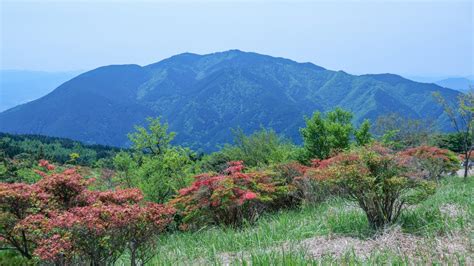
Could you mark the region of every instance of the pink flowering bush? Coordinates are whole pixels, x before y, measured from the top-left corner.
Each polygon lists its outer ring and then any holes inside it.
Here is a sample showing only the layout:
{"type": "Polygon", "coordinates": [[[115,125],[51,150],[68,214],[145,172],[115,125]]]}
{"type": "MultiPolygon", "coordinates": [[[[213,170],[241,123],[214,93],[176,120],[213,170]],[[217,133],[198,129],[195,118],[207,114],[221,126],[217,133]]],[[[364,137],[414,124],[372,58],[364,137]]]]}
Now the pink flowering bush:
{"type": "Polygon", "coordinates": [[[415,161],[415,165],[419,170],[423,172],[425,178],[430,180],[434,180],[438,181],[440,177],[444,174],[450,174],[457,171],[460,167],[460,161],[456,154],[448,150],[435,147],[427,146],[418,146],[420,147],[411,148],[401,152],[401,155],[409,156],[413,157],[415,161]]]}
{"type": "Polygon", "coordinates": [[[244,167],[241,161],[228,162],[228,168],[221,174],[203,174],[195,176],[195,180],[190,186],[179,191],[179,195],[170,202],[178,211],[183,221],[182,229],[209,224],[223,224],[233,226],[239,226],[245,221],[251,222],[256,220],[263,210],[272,204],[272,202],[288,193],[288,186],[277,181],[269,174],[262,172],[257,172],[243,173],[244,167]]]}
{"type": "Polygon", "coordinates": [[[25,230],[17,230],[15,227],[19,222],[38,211],[37,196],[41,193],[36,186],[20,183],[0,183],[0,242],[8,243],[19,251],[26,258],[31,259],[32,255],[33,243],[30,237],[25,230]]]}
{"type": "MultiPolygon", "coordinates": [[[[93,265],[113,264],[125,251],[130,254],[131,264],[144,263],[150,259],[151,251],[156,245],[156,238],[158,234],[162,233],[173,220],[174,212],[173,208],[154,203],[144,202],[142,193],[137,189],[118,189],[114,191],[89,191],[88,186],[93,180],[84,178],[73,169],[68,169],[60,173],[46,172],[37,171],[43,178],[33,185],[0,183],[0,233],[2,245],[9,245],[15,248],[24,256],[28,258],[37,257],[44,262],[61,265],[89,262],[93,265]]],[[[47,161],[40,161],[40,165],[46,170],[55,170],[47,161]]]]}

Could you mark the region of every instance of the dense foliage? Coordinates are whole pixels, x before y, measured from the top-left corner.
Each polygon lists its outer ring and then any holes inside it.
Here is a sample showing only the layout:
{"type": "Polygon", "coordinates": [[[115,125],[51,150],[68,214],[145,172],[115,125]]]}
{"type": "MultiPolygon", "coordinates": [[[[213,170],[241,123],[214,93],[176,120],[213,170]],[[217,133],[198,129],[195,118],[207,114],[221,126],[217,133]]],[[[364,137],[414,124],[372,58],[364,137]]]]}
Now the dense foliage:
{"type": "Polygon", "coordinates": [[[149,118],[149,128],[137,127],[135,132],[130,134],[130,138],[133,143],[132,149],[132,153],[124,152],[119,153],[114,159],[114,165],[118,172],[118,185],[129,188],[136,187],[140,188],[144,192],[146,199],[158,202],[164,202],[176,194],[179,189],[189,185],[194,154],[188,149],[176,146],[170,144],[176,134],[173,132],[167,133],[168,124],[162,124],[159,118],[155,119],[149,118]]]}
{"type": "Polygon", "coordinates": [[[291,188],[284,183],[272,178],[271,174],[263,172],[253,172],[243,173],[244,167],[241,161],[229,162],[227,170],[226,168],[222,174],[203,174],[195,176],[195,180],[189,187],[181,189],[178,196],[170,202],[177,209],[183,220],[182,228],[199,226],[210,224],[222,224],[234,226],[242,225],[243,221],[254,222],[263,211],[274,206],[274,202],[281,198],[286,197],[291,188]]]}
{"type": "Polygon", "coordinates": [[[102,166],[111,166],[111,158],[121,149],[113,147],[100,145],[87,145],[80,142],[68,139],[43,136],[39,135],[17,135],[0,133],[0,149],[2,152],[1,157],[12,159],[21,156],[28,156],[35,161],[42,159],[53,161],[60,164],[70,163],[87,166],[94,166],[98,161],[102,161],[102,166]]]}
{"type": "Polygon", "coordinates": [[[0,217],[1,221],[0,234],[1,246],[10,245],[14,247],[24,256],[28,258],[37,257],[43,261],[59,265],[64,265],[88,262],[92,265],[111,264],[126,251],[130,254],[131,264],[143,263],[150,259],[152,249],[156,243],[156,235],[164,231],[172,219],[174,209],[157,204],[143,201],[143,196],[138,189],[129,189],[110,191],[92,191],[87,188],[93,180],[84,178],[73,169],[68,169],[61,172],[52,172],[56,168],[47,161],[41,161],[40,165],[49,172],[37,171],[43,178],[36,183],[30,185],[19,183],[10,184],[0,183],[0,217]]]}
{"type": "Polygon", "coordinates": [[[424,174],[426,179],[438,181],[442,175],[449,175],[459,170],[460,165],[460,161],[458,157],[452,152],[448,150],[435,147],[425,146],[420,146],[405,150],[400,154],[411,156],[415,158],[415,166],[424,174]]]}
{"type": "Polygon", "coordinates": [[[352,123],[353,114],[340,108],[336,108],[336,109],[324,115],[319,112],[315,112],[312,117],[306,119],[306,127],[300,130],[304,141],[303,149],[303,153],[299,160],[307,164],[308,164],[311,159],[326,159],[349,148],[354,138],[357,145],[365,145],[371,142],[373,137],[370,131],[370,123],[367,119],[361,124],[360,128],[355,129],[352,123]]]}
{"type": "Polygon", "coordinates": [[[248,136],[240,129],[234,130],[234,141],[233,145],[227,144],[219,151],[203,157],[199,165],[201,171],[205,172],[209,171],[222,172],[227,166],[227,162],[232,161],[237,161],[242,160],[247,167],[263,167],[269,165],[292,161],[298,158],[299,148],[288,140],[283,138],[275,133],[275,131],[263,128],[248,136]]]}

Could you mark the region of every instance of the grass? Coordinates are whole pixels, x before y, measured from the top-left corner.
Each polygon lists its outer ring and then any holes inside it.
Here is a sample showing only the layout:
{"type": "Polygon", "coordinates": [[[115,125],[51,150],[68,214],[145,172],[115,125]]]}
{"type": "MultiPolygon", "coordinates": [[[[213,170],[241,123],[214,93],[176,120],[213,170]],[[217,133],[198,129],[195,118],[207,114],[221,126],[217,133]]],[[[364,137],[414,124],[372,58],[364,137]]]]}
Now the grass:
{"type": "MultiPolygon", "coordinates": [[[[303,251],[293,251],[285,253],[283,252],[259,253],[253,253],[247,258],[240,258],[230,262],[229,265],[252,265],[256,266],[261,265],[287,265],[291,266],[302,265],[353,265],[411,265],[415,263],[409,258],[388,252],[372,254],[366,259],[360,259],[352,253],[348,252],[341,257],[337,258],[328,255],[318,259],[311,258],[303,251]]],[[[424,265],[446,265],[445,261],[426,258],[420,260],[415,264],[424,265]]],[[[450,261],[450,265],[467,265],[466,259],[461,256],[450,261]]]]}
{"type": "MultiPolygon", "coordinates": [[[[405,257],[384,251],[377,254],[370,254],[364,261],[350,253],[338,258],[331,257],[313,258],[300,249],[281,251],[277,248],[288,243],[297,243],[302,240],[318,236],[349,237],[361,239],[369,239],[373,235],[363,212],[350,203],[337,199],[333,199],[325,203],[315,206],[307,206],[297,210],[291,210],[265,215],[256,224],[245,226],[238,230],[221,227],[206,228],[196,232],[181,232],[165,235],[160,238],[160,247],[150,264],[155,265],[179,265],[191,263],[200,264],[223,264],[223,258],[234,264],[271,265],[307,265],[338,261],[351,264],[389,262],[397,264],[406,261],[405,257]]],[[[467,235],[472,240],[472,222],[474,211],[474,178],[470,178],[468,184],[458,178],[442,181],[435,195],[431,196],[427,201],[404,212],[397,223],[403,233],[425,238],[429,242],[436,242],[437,238],[454,234],[467,235]]],[[[462,263],[469,254],[461,254],[454,263],[462,263]]],[[[427,256],[425,261],[436,262],[435,257],[427,256]]]]}

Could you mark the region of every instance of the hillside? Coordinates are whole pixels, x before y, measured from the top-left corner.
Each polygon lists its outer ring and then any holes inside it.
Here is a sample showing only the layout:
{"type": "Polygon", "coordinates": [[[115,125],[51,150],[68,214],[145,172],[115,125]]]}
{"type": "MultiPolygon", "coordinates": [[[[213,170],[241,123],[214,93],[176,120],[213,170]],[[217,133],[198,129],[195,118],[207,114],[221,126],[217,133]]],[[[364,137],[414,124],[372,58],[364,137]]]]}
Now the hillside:
{"type": "Polygon", "coordinates": [[[63,164],[70,161],[70,154],[76,153],[80,156],[75,160],[75,164],[91,166],[100,159],[105,160],[110,164],[112,159],[121,149],[114,147],[99,145],[85,145],[80,142],[64,138],[51,137],[39,135],[17,135],[2,133],[0,133],[0,162],[5,158],[13,159],[16,158],[27,158],[35,162],[40,159],[45,159],[50,160],[53,162],[63,164]]]}
{"type": "Polygon", "coordinates": [[[215,150],[218,145],[231,141],[232,137],[230,129],[240,127],[247,133],[264,126],[272,128],[300,143],[299,129],[304,123],[304,116],[316,111],[327,111],[339,106],[354,112],[356,124],[366,118],[374,119],[380,115],[395,112],[407,117],[434,121],[441,130],[449,129],[449,124],[431,95],[433,91],[438,91],[449,100],[454,100],[459,93],[433,84],[418,83],[392,74],[365,75],[357,76],[340,71],[334,71],[309,63],[298,63],[291,60],[235,50],[204,55],[184,53],[147,66],[129,65],[117,65],[101,67],[78,76],[63,84],[45,97],[0,113],[0,131],[9,133],[38,134],[70,138],[84,142],[120,146],[128,145],[127,133],[133,130],[133,125],[144,123],[146,116],[162,116],[169,124],[171,130],[177,132],[177,143],[204,150],[215,150]]]}

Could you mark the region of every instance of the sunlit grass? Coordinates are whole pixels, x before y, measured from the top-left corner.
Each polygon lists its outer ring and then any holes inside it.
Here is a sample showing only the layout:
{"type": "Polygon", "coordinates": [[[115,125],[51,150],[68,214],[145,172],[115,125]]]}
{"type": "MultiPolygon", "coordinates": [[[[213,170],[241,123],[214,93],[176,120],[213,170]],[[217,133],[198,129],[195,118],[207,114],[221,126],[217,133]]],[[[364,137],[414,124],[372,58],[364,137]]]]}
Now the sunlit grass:
{"type": "MultiPolygon", "coordinates": [[[[156,265],[170,265],[195,263],[200,264],[221,264],[222,254],[231,253],[234,257],[245,251],[245,258],[236,258],[235,262],[244,263],[248,262],[254,265],[268,265],[268,261],[274,261],[276,265],[309,265],[325,261],[330,262],[337,258],[327,258],[316,260],[305,255],[303,251],[284,253],[271,249],[284,243],[293,242],[316,236],[338,235],[356,237],[364,239],[371,237],[373,233],[368,224],[364,213],[352,204],[338,199],[332,199],[327,202],[314,206],[306,206],[297,210],[289,210],[264,215],[255,225],[249,225],[237,230],[223,227],[204,228],[196,232],[176,232],[160,237],[160,246],[151,264],[156,265]]],[[[473,177],[466,183],[457,177],[447,181],[443,181],[436,193],[426,201],[404,212],[398,222],[404,232],[423,237],[435,237],[454,232],[469,233],[472,228],[474,188],[473,177]],[[446,205],[456,207],[460,213],[453,217],[439,210],[446,205]]],[[[373,263],[400,263],[407,259],[387,253],[368,256],[373,263]]],[[[358,258],[348,255],[344,260],[360,262],[358,258]]],[[[464,260],[461,256],[460,261],[464,260]]]]}

